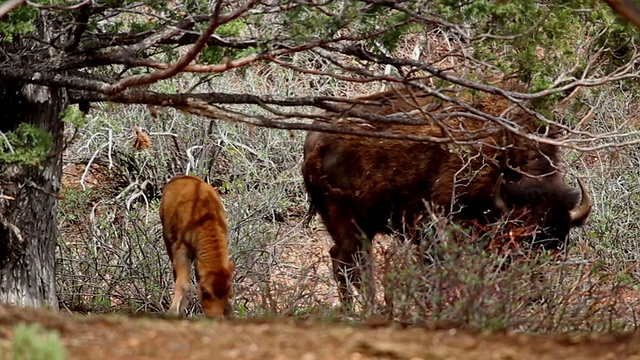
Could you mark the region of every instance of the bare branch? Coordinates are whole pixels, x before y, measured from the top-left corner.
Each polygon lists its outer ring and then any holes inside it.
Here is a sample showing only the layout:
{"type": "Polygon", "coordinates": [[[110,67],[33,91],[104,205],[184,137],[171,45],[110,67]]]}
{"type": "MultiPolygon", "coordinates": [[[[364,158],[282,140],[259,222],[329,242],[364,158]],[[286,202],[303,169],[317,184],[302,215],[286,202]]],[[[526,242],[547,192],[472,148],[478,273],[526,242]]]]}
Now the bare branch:
{"type": "MultiPolygon", "coordinates": [[[[317,97],[283,98],[272,96],[258,96],[246,94],[229,94],[215,93],[193,94],[161,94],[145,91],[127,91],[112,97],[104,96],[106,84],[59,76],[45,76],[39,73],[31,74],[25,70],[25,78],[35,83],[61,84],[90,91],[94,95],[84,94],[79,98],[92,101],[110,101],[122,103],[136,103],[175,107],[187,112],[201,115],[210,118],[245,122],[255,125],[275,128],[325,131],[420,141],[445,142],[450,140],[437,140],[412,136],[382,134],[362,128],[354,130],[337,127],[331,130],[331,118],[325,118],[326,124],[291,123],[283,120],[294,117],[312,119],[319,119],[324,115],[294,112],[282,113],[266,105],[270,104],[282,106],[312,106],[350,119],[348,124],[357,124],[356,118],[374,122],[396,124],[417,124],[424,120],[409,114],[382,115],[371,112],[355,111],[350,104],[364,104],[362,99],[345,99],[337,97],[317,97]],[[216,103],[221,104],[256,104],[276,115],[270,118],[264,117],[219,116],[219,110],[209,107],[216,103]]],[[[392,78],[396,82],[411,86],[426,94],[458,106],[466,111],[464,116],[486,119],[529,139],[584,151],[614,146],[633,145],[638,141],[628,139],[639,134],[603,134],[598,137],[591,134],[576,131],[547,119],[539,113],[520,105],[526,111],[547,123],[556,125],[575,134],[590,137],[591,140],[579,139],[569,139],[561,141],[545,139],[533,134],[524,134],[502,117],[484,113],[454,96],[449,96],[437,90],[410,79],[402,81],[392,78]],[[607,140],[607,145],[579,146],[578,143],[593,142],[593,139],[607,140]]],[[[574,88],[578,86],[595,86],[626,77],[637,77],[635,73],[628,74],[629,66],[613,71],[614,76],[574,81],[568,85],[548,90],[535,94],[529,94],[510,91],[490,85],[473,82],[441,71],[437,75],[455,83],[460,83],[467,87],[501,95],[515,104],[520,103],[524,99],[574,88]]]]}
{"type": "Polygon", "coordinates": [[[75,20],[75,27],[71,37],[67,43],[64,47],[66,52],[74,51],[78,46],[80,42],[82,36],[85,32],[88,26],[88,22],[90,17],[90,11],[89,6],[84,6],[89,4],[89,1],[84,1],[81,5],[80,11],[75,20]]]}
{"type": "MultiPolygon", "coordinates": [[[[250,55],[240,59],[227,61],[223,64],[208,65],[194,64],[184,66],[180,71],[196,73],[220,73],[235,68],[242,67],[261,60],[269,60],[274,61],[276,56],[305,51],[316,47],[322,44],[322,41],[316,41],[298,46],[288,49],[283,49],[257,54],[250,55]]],[[[138,66],[145,66],[158,69],[169,70],[173,65],[168,64],[144,59],[146,60],[134,60],[128,63],[131,65],[138,66]]]]}
{"type": "Polygon", "coordinates": [[[221,17],[219,12],[223,1],[219,0],[215,3],[214,10],[210,20],[209,24],[196,43],[178,62],[165,69],[153,72],[149,74],[134,76],[126,78],[111,86],[107,90],[107,94],[114,95],[130,87],[148,84],[164,79],[172,77],[179,72],[193,60],[202,50],[211,36],[220,25],[238,18],[252,7],[256,1],[252,1],[247,3],[242,7],[233,13],[221,17]]]}
{"type": "MultiPolygon", "coordinates": [[[[120,47],[116,50],[112,50],[103,54],[97,54],[94,56],[98,56],[108,58],[114,58],[127,59],[134,55],[142,52],[157,44],[167,41],[177,35],[182,33],[183,29],[193,25],[193,19],[182,20],[176,27],[168,27],[165,31],[154,33],[146,38],[136,42],[130,46],[120,47]]],[[[110,37],[111,43],[114,39],[110,37]]],[[[106,65],[105,63],[100,65],[106,65]]]]}
{"type": "MultiPolygon", "coordinates": [[[[413,13],[411,3],[398,1],[363,1],[356,4],[360,12],[380,6],[405,14],[389,25],[358,27],[357,16],[341,18],[341,10],[322,3],[295,2],[287,5],[271,5],[255,0],[247,0],[242,3],[230,5],[229,13],[221,14],[222,1],[215,2],[211,16],[193,15],[175,24],[166,14],[133,4],[114,12],[137,20],[147,15],[156,29],[128,33],[125,25],[120,34],[100,33],[83,35],[83,25],[68,30],[73,41],[67,51],[75,49],[72,54],[61,54],[45,64],[0,67],[0,76],[36,84],[65,87],[70,90],[71,102],[93,102],[108,101],[125,104],[144,104],[173,108],[214,119],[243,122],[272,128],[314,130],[442,143],[470,141],[482,135],[473,133],[461,136],[453,129],[443,128],[444,138],[425,138],[403,134],[388,134],[375,129],[391,124],[417,125],[442,122],[445,116],[486,120],[489,131],[505,130],[531,140],[577,149],[592,149],[605,143],[614,145],[631,142],[637,134],[615,132],[593,135],[585,124],[592,116],[580,111],[576,118],[582,119],[578,127],[569,126],[550,118],[546,110],[567,110],[583,92],[578,91],[586,87],[595,87],[622,80],[638,79],[640,59],[633,46],[629,47],[621,61],[606,62],[612,51],[599,42],[609,32],[595,24],[572,50],[580,56],[564,60],[553,69],[555,77],[545,74],[544,83],[550,84],[546,89],[530,93],[523,88],[503,88],[490,81],[472,79],[483,72],[501,72],[499,63],[472,50],[479,40],[511,40],[525,37],[544,23],[551,10],[541,12],[521,33],[497,36],[491,31],[474,29],[467,25],[444,22],[439,16],[427,12],[413,13]],[[378,82],[378,86],[405,87],[416,91],[417,97],[432,97],[430,101],[444,103],[452,109],[445,114],[430,114],[428,105],[405,107],[391,114],[379,111],[380,103],[369,99],[346,99],[331,96],[285,97],[239,93],[206,92],[209,77],[202,77],[193,88],[206,88],[203,93],[162,94],[134,87],[169,78],[181,72],[204,74],[220,73],[239,67],[250,68],[275,66],[296,75],[304,75],[315,81],[319,79],[357,85],[378,82]],[[302,8],[318,15],[332,17],[328,32],[301,37],[299,32],[275,31],[266,36],[256,30],[265,30],[259,22],[276,20],[273,27],[290,25],[286,12],[302,8]],[[440,48],[431,47],[412,56],[399,55],[376,46],[384,35],[397,32],[402,34],[414,24],[421,24],[429,35],[409,32],[406,37],[415,43],[409,46],[415,50],[439,36],[440,48]],[[564,139],[546,139],[542,135],[526,133],[509,118],[513,111],[525,113],[570,134],[564,139]],[[204,47],[211,44],[236,50],[252,47],[263,50],[251,55],[232,53],[239,58],[211,65],[191,64],[204,47]],[[474,107],[465,95],[468,89],[495,95],[509,104],[500,114],[474,107]],[[119,64],[105,73],[126,73],[132,68],[151,67],[151,74],[126,77],[120,80],[86,68],[119,64]],[[213,34],[220,25],[250,14],[232,41],[213,34]],[[162,44],[181,45],[195,43],[176,63],[159,56],[162,44]],[[555,94],[551,101],[563,99],[556,109],[538,109],[529,102],[555,94]],[[262,111],[259,116],[246,108],[229,104],[256,105],[262,111]],[[202,34],[193,30],[194,24],[208,22],[202,34]],[[99,43],[91,48],[94,39],[99,43]]],[[[539,55],[536,48],[535,56],[544,61],[544,53],[539,55]]],[[[519,73],[503,75],[517,77],[519,73]]]]}

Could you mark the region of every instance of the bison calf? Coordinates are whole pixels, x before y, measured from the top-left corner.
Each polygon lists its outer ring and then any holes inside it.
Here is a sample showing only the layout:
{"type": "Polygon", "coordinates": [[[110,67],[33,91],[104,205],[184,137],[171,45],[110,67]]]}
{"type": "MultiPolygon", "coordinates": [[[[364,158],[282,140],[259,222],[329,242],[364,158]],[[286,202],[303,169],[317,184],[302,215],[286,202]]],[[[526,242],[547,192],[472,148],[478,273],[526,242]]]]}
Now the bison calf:
{"type": "Polygon", "coordinates": [[[231,283],[234,263],[228,259],[227,240],[227,222],[223,206],[215,189],[197,177],[191,176],[178,176],[173,178],[165,185],[160,206],[160,217],[163,228],[163,237],[169,257],[172,262],[175,290],[169,313],[184,316],[187,303],[185,296],[190,287],[190,277],[191,265],[194,261],[200,302],[206,316],[215,317],[226,315],[230,312],[229,300],[232,293],[231,283]]]}

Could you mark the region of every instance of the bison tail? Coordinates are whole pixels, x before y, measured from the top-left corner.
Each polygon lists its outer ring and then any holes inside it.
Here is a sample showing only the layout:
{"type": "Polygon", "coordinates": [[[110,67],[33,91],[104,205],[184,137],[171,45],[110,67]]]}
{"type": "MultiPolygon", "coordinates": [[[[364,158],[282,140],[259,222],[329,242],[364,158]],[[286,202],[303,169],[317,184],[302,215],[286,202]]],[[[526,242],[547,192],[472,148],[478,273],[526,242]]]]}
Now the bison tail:
{"type": "Polygon", "coordinates": [[[321,215],[325,213],[323,198],[328,191],[328,185],[325,180],[325,175],[323,169],[322,162],[327,148],[321,143],[316,143],[313,149],[305,153],[305,158],[302,169],[302,173],[304,181],[304,186],[308,197],[309,207],[304,219],[305,226],[308,227],[315,214],[320,213],[321,215]]]}
{"type": "Polygon", "coordinates": [[[305,189],[307,194],[309,207],[304,217],[303,222],[304,226],[308,228],[313,218],[321,209],[319,209],[318,205],[322,205],[317,203],[320,193],[317,188],[317,185],[311,184],[309,179],[308,174],[304,174],[305,185],[305,189]]]}
{"type": "Polygon", "coordinates": [[[310,223],[317,212],[316,206],[312,203],[314,202],[310,202],[308,210],[304,218],[304,226],[308,228],[310,225],[310,223]]]}

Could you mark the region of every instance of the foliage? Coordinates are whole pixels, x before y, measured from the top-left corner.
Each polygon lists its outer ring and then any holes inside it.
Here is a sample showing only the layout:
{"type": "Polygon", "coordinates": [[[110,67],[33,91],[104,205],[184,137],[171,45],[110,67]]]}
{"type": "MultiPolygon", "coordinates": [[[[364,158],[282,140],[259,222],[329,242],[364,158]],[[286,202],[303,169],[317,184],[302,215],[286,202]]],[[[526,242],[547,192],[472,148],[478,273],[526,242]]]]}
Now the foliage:
{"type": "MultiPolygon", "coordinates": [[[[483,0],[464,3],[463,5],[456,1],[443,1],[439,8],[450,22],[462,22],[473,30],[472,38],[476,38],[474,50],[478,60],[494,63],[504,72],[520,74],[525,82],[534,82],[531,91],[539,91],[549,87],[560,72],[573,68],[570,75],[579,77],[590,61],[589,57],[583,55],[585,50],[577,39],[595,41],[595,45],[604,49],[617,49],[636,42],[636,31],[629,25],[610,12],[604,2],[581,0],[558,2],[550,2],[543,7],[534,1],[521,0],[508,2],[483,0]],[[575,9],[590,9],[582,12],[575,9]]],[[[610,50],[606,50],[608,57],[599,65],[606,71],[619,64],[619,57],[610,50]]]]}
{"type": "MultiPolygon", "coordinates": [[[[215,33],[197,57],[201,67],[197,71],[200,82],[209,82],[207,74],[221,72],[220,67],[210,69],[206,66],[242,59],[242,71],[259,61],[271,62],[284,67],[297,66],[298,73],[315,74],[314,81],[322,81],[329,76],[345,82],[403,82],[424,87],[424,79],[442,78],[440,71],[454,68],[461,77],[472,80],[479,74],[494,73],[520,79],[532,93],[552,89],[547,96],[534,96],[531,102],[548,121],[556,104],[564,98],[567,89],[558,89],[583,78],[615,81],[609,75],[622,67],[634,68],[637,33],[615,16],[603,2],[580,0],[541,3],[527,0],[505,1],[405,1],[374,3],[356,0],[326,1],[321,4],[291,1],[275,6],[269,3],[242,1],[237,3],[223,2],[215,33]],[[411,62],[397,51],[406,41],[414,47],[411,62]],[[332,64],[324,73],[317,73],[317,62],[332,64]],[[296,64],[290,59],[302,56],[315,60],[296,64]]],[[[61,20],[73,16],[78,18],[74,38],[62,43],[52,44],[51,53],[62,50],[59,56],[51,56],[44,48],[39,50],[42,60],[26,73],[51,72],[43,75],[55,75],[60,68],[71,72],[74,76],[65,76],[64,87],[72,91],[71,102],[78,103],[98,99],[130,103],[131,99],[112,97],[107,88],[120,79],[144,74],[165,68],[176,59],[181,47],[195,43],[200,34],[210,23],[211,4],[195,0],[178,3],[110,1],[99,7],[85,6],[69,12],[53,6],[46,15],[61,20]],[[158,35],[148,39],[148,32],[158,35]]],[[[282,113],[279,101],[250,100],[272,111],[255,120],[247,109],[227,105],[238,101],[213,97],[207,103],[238,116],[241,120],[277,127],[295,127],[278,120],[301,114],[294,99],[284,108],[292,111],[282,113]]],[[[149,76],[145,81],[152,85],[138,94],[133,102],[166,106],[169,100],[154,94],[158,76],[149,76]]],[[[178,93],[179,101],[171,100],[172,105],[201,100],[197,94],[178,93]]],[[[180,105],[182,110],[216,119],[220,117],[201,110],[180,105]]],[[[18,18],[25,11],[44,11],[25,5],[9,14],[18,18]]],[[[624,80],[630,89],[636,89],[635,73],[624,80]]],[[[183,72],[174,76],[184,82],[187,78],[183,72]]],[[[324,103],[316,101],[314,107],[324,110],[324,103]]],[[[447,87],[452,82],[432,82],[447,87]]],[[[303,118],[314,118],[306,111],[303,118]]],[[[429,91],[437,91],[440,87],[432,86],[429,91]]],[[[63,37],[52,37],[60,42],[63,37]]]]}
{"type": "Polygon", "coordinates": [[[245,22],[241,20],[235,20],[222,24],[216,28],[216,34],[227,37],[241,36],[243,30],[245,30],[247,26],[245,22]]]}
{"type": "Polygon", "coordinates": [[[0,162],[10,163],[33,164],[37,164],[45,159],[49,154],[53,141],[53,136],[41,128],[24,123],[21,123],[15,131],[11,131],[4,134],[6,139],[0,147],[0,162]]]}
{"type": "Polygon", "coordinates": [[[68,124],[77,129],[81,127],[86,123],[86,119],[84,114],[79,110],[77,106],[69,106],[60,112],[60,117],[62,121],[68,124]]]}
{"type": "Polygon", "coordinates": [[[23,6],[9,13],[4,20],[0,22],[0,42],[11,42],[16,38],[27,34],[34,30],[34,21],[39,13],[35,8],[28,6],[23,6]]]}
{"type": "Polygon", "coordinates": [[[65,353],[64,348],[56,332],[47,332],[38,324],[27,325],[22,323],[12,328],[13,336],[10,352],[11,357],[7,359],[16,360],[61,360],[65,358],[65,353]]]}

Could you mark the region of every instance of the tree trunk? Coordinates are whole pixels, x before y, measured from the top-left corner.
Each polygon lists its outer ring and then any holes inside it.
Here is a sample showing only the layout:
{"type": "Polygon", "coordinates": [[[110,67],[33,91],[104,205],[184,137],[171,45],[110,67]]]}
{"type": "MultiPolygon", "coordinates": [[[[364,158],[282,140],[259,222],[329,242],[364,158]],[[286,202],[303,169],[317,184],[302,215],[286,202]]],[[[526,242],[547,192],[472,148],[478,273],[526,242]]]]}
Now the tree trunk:
{"type": "Polygon", "coordinates": [[[22,165],[0,163],[0,303],[39,307],[48,306],[57,310],[58,306],[55,290],[55,253],[57,229],[57,200],[56,195],[59,191],[62,166],[63,132],[63,124],[58,115],[67,103],[66,91],[39,86],[21,84],[5,79],[0,80],[0,131],[5,132],[14,130],[20,123],[25,122],[43,129],[50,133],[54,140],[50,157],[40,164],[22,165]]]}

